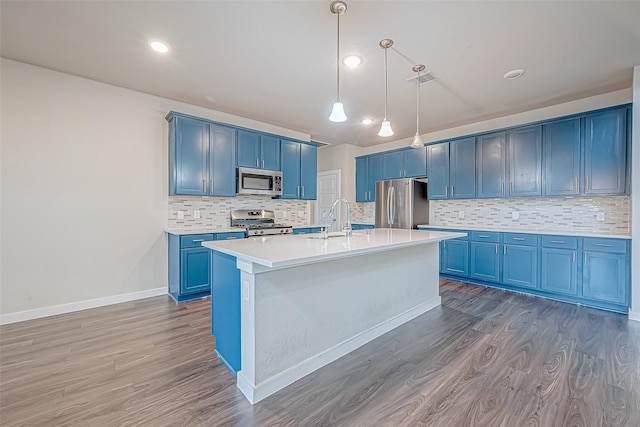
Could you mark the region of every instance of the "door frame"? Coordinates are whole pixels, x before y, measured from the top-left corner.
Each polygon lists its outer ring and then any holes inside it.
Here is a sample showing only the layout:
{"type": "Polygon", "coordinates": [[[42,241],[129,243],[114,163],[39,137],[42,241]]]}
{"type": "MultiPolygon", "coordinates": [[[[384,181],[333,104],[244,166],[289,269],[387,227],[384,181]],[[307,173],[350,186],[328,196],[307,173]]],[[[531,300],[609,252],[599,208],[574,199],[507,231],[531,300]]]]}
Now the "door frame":
{"type": "MultiPolygon", "coordinates": [[[[332,175],[336,174],[336,199],[341,198],[341,168],[333,170],[318,172],[317,177],[317,195],[319,198],[320,192],[320,187],[321,177],[332,175]]],[[[319,201],[314,201],[314,209],[313,207],[314,214],[314,218],[313,222],[316,224],[323,224],[321,216],[319,210],[319,201]]],[[[341,222],[341,214],[340,209],[338,209],[336,221],[339,225],[341,222]]]]}

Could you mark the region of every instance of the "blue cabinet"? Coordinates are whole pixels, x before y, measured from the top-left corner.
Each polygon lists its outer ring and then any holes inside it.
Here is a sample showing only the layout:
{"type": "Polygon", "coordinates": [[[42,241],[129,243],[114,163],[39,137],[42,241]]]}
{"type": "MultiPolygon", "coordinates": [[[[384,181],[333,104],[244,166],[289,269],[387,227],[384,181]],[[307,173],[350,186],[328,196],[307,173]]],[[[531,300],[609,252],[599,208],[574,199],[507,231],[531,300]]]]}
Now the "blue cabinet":
{"type": "Polygon", "coordinates": [[[281,142],[281,162],[283,177],[283,193],[281,198],[288,199],[316,200],[317,196],[317,147],[312,145],[300,143],[293,141],[283,139],[281,142]]]}
{"type": "Polygon", "coordinates": [[[500,282],[500,254],[499,250],[500,242],[500,233],[492,232],[475,232],[471,232],[470,255],[470,277],[481,280],[496,282],[500,282]]]}
{"type": "Polygon", "coordinates": [[[202,292],[209,293],[209,272],[210,262],[209,249],[200,247],[201,248],[186,248],[181,250],[181,272],[180,293],[184,295],[202,292]]]}
{"type": "Polygon", "coordinates": [[[542,190],[541,166],[542,158],[542,125],[523,127],[512,130],[507,133],[507,179],[509,183],[509,196],[542,196],[542,190]]]}
{"type": "Polygon", "coordinates": [[[502,283],[515,286],[534,289],[538,287],[538,236],[529,234],[503,233],[503,272],[502,283]]]}
{"type": "Polygon", "coordinates": [[[236,129],[230,127],[213,124],[209,122],[179,115],[171,112],[167,117],[169,125],[169,195],[228,196],[236,196],[235,172],[236,129]]]}
{"type": "Polygon", "coordinates": [[[629,244],[628,240],[585,238],[583,248],[583,273],[582,294],[583,298],[628,306],[628,289],[630,281],[629,254],[629,244]]]}
{"type": "Polygon", "coordinates": [[[627,109],[615,109],[586,115],[585,120],[584,161],[584,195],[608,195],[625,194],[627,149],[626,121],[627,109]]]}
{"type": "Polygon", "coordinates": [[[356,224],[352,224],[352,230],[360,230],[373,229],[376,227],[372,224],[362,224],[354,223],[356,224]]]}
{"type": "Polygon", "coordinates": [[[450,198],[455,199],[466,199],[475,198],[476,194],[476,167],[476,145],[475,138],[471,137],[453,141],[449,143],[450,147],[450,167],[449,180],[451,187],[450,198]]]}
{"type": "Polygon", "coordinates": [[[423,177],[427,175],[427,149],[425,147],[415,149],[411,148],[407,149],[403,149],[385,153],[382,156],[382,180],[392,179],[410,177],[423,177]]]}
{"type": "Polygon", "coordinates": [[[505,132],[497,132],[477,137],[476,150],[476,196],[479,198],[493,198],[505,196],[505,171],[506,167],[505,150],[505,132]]]}
{"type": "Polygon", "coordinates": [[[371,155],[371,156],[356,157],[356,202],[371,202],[375,201],[375,183],[382,179],[382,155],[371,155]]]}
{"type": "Polygon", "coordinates": [[[427,146],[428,178],[428,182],[427,191],[429,200],[441,200],[449,198],[449,142],[427,146]]]}
{"type": "Polygon", "coordinates": [[[542,236],[541,249],[541,271],[540,290],[547,292],[572,296],[576,296],[578,291],[578,238],[574,237],[558,236],[542,236]]]}
{"type": "Polygon", "coordinates": [[[236,266],[236,258],[232,256],[218,252],[208,250],[212,265],[211,272],[211,330],[216,340],[216,347],[215,352],[221,360],[235,376],[241,368],[241,302],[240,271],[236,266]]]}
{"type": "Polygon", "coordinates": [[[441,242],[440,251],[440,269],[441,273],[445,274],[465,277],[469,275],[469,243],[467,238],[456,238],[458,239],[445,240],[441,242]]]}
{"type": "Polygon", "coordinates": [[[579,117],[570,119],[560,120],[543,125],[544,143],[544,163],[543,196],[574,196],[580,193],[579,181],[580,169],[581,126],[579,117]]]}
{"type": "Polygon", "coordinates": [[[247,130],[239,130],[237,140],[237,165],[240,167],[248,167],[273,170],[280,170],[280,140],[279,138],[247,130]]]}

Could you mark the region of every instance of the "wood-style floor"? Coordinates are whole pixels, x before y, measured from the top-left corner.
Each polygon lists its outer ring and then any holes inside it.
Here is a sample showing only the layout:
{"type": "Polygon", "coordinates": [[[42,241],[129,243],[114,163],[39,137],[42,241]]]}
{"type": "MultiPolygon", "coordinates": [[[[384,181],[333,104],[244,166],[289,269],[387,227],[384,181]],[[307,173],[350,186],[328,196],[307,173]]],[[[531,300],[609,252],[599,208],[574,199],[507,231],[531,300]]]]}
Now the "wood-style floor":
{"type": "Polygon", "coordinates": [[[215,343],[210,334],[208,299],[176,306],[168,297],[159,297],[1,327],[0,416],[1,426],[221,426],[506,426],[640,426],[640,323],[629,322],[625,316],[497,290],[447,281],[441,281],[442,307],[438,307],[295,383],[252,407],[235,386],[235,380],[213,353],[215,343]]]}

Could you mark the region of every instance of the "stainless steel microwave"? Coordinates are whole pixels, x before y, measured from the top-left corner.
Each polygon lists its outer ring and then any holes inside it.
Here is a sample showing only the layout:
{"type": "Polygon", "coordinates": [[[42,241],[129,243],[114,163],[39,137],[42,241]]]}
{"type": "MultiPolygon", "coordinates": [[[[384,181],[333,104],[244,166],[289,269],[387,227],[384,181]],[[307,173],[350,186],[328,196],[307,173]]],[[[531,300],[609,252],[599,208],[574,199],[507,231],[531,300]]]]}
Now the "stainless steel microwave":
{"type": "Polygon", "coordinates": [[[269,170],[240,167],[237,170],[237,194],[247,194],[262,195],[277,196],[282,195],[282,172],[269,170]]]}

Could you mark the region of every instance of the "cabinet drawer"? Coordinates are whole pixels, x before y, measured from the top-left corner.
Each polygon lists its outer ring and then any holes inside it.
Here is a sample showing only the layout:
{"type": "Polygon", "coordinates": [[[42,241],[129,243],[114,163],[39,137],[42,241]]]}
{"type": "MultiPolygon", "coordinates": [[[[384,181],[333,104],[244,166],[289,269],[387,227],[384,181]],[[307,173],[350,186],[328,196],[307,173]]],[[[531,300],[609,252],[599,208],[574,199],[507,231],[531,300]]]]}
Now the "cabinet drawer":
{"type": "Polygon", "coordinates": [[[241,239],[245,238],[245,234],[242,232],[228,232],[226,233],[216,233],[215,236],[215,240],[226,240],[241,239]]]}
{"type": "Polygon", "coordinates": [[[214,234],[195,234],[193,235],[186,235],[180,236],[180,248],[194,247],[198,247],[202,245],[200,244],[205,241],[214,241],[214,234]]]}
{"type": "Polygon", "coordinates": [[[571,249],[577,249],[578,245],[578,237],[556,236],[544,235],[546,236],[542,236],[542,246],[550,248],[571,249]]]}
{"type": "Polygon", "coordinates": [[[500,232],[485,232],[473,231],[469,234],[471,235],[471,240],[480,242],[499,243],[500,239],[500,232]]]}
{"type": "Polygon", "coordinates": [[[293,229],[293,233],[294,235],[301,234],[308,234],[310,233],[310,229],[308,228],[295,228],[293,229]]]}
{"type": "Polygon", "coordinates": [[[627,253],[627,239],[613,239],[591,238],[584,238],[584,244],[583,249],[586,251],[611,252],[612,253],[627,253]]]}
{"type": "Polygon", "coordinates": [[[503,238],[503,242],[505,245],[510,244],[532,246],[537,246],[538,242],[538,236],[536,235],[520,233],[504,233],[503,238]]]}
{"type": "Polygon", "coordinates": [[[312,227],[314,228],[309,228],[309,233],[318,233],[322,232],[322,227],[312,227]]]}

